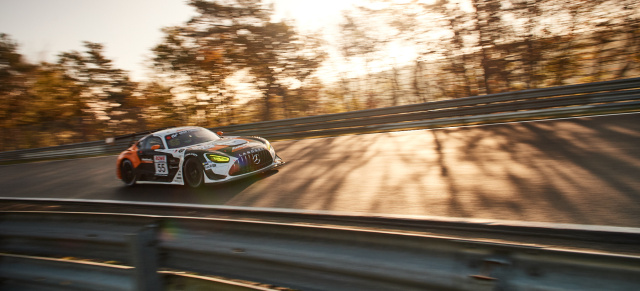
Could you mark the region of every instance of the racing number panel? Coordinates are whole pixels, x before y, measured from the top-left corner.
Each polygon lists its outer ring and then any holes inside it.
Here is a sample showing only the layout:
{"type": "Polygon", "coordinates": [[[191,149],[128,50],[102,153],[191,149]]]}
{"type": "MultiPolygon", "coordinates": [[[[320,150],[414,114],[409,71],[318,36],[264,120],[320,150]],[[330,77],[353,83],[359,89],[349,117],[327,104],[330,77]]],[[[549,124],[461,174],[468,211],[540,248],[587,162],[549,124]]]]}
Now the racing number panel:
{"type": "Polygon", "coordinates": [[[155,136],[150,136],[140,142],[140,148],[137,152],[141,162],[136,171],[140,178],[139,180],[150,181],[172,182],[179,169],[179,159],[175,159],[171,154],[159,151],[165,149],[161,139],[155,136]],[[155,149],[151,147],[156,146],[155,149]]]}

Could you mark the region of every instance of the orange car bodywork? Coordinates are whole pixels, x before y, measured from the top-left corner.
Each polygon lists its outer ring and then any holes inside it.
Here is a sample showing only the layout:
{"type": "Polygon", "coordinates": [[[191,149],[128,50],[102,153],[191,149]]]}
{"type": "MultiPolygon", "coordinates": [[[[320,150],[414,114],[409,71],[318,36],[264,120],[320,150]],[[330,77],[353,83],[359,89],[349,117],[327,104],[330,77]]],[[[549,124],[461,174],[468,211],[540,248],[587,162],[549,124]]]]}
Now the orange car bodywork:
{"type": "Polygon", "coordinates": [[[137,142],[123,152],[118,156],[116,169],[117,173],[116,174],[118,178],[118,179],[122,179],[120,167],[122,163],[125,159],[130,160],[134,169],[138,167],[141,162],[139,157],[138,154],[138,144],[137,142]]]}

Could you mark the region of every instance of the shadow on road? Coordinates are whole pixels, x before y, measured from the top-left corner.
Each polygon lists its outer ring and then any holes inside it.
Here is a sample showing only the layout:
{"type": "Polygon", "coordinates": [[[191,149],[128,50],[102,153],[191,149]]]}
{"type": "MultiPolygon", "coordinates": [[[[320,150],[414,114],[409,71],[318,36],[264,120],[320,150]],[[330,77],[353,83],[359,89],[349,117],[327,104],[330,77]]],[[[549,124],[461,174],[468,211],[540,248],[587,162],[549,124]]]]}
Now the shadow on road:
{"type": "Polygon", "coordinates": [[[566,223],[632,226],[640,227],[640,125],[637,121],[637,115],[628,115],[456,128],[346,136],[331,138],[278,142],[275,146],[289,164],[281,170],[281,174],[245,187],[231,188],[236,195],[223,197],[227,205],[392,214],[421,215],[566,223]]]}
{"type": "Polygon", "coordinates": [[[640,125],[637,121],[637,115],[618,116],[507,124],[477,127],[435,130],[431,131],[440,174],[443,191],[448,194],[448,205],[440,210],[426,210],[434,215],[531,221],[628,226],[640,227],[640,179],[640,125]]]}
{"type": "Polygon", "coordinates": [[[115,193],[117,200],[130,201],[159,202],[166,203],[177,203],[222,205],[257,182],[277,174],[279,170],[272,170],[267,172],[240,180],[222,184],[206,184],[201,187],[194,189],[186,186],[170,185],[138,184],[133,187],[127,187],[123,185],[116,189],[115,193]]]}
{"type": "Polygon", "coordinates": [[[6,196],[23,197],[90,199],[220,205],[412,215],[423,215],[640,227],[640,123],[637,114],[520,123],[372,134],[274,142],[274,146],[287,165],[277,171],[225,184],[209,185],[196,189],[181,186],[143,185],[128,188],[115,178],[116,156],[14,165],[0,167],[0,183],[6,196]]]}

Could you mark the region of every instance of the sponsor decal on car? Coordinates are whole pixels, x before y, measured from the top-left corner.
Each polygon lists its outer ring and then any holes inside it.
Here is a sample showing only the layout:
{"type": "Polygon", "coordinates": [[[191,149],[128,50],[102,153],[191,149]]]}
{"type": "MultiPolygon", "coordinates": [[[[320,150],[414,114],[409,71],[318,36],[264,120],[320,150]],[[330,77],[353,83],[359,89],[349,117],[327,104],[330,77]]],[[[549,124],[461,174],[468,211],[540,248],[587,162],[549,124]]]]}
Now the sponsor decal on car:
{"type": "Polygon", "coordinates": [[[239,155],[240,157],[259,152],[263,149],[260,148],[256,148],[246,152],[239,155]]]}
{"type": "Polygon", "coordinates": [[[178,137],[178,136],[186,133],[198,131],[200,129],[190,129],[186,130],[183,130],[172,134],[168,136],[167,135],[167,139],[175,138],[178,137]]]}
{"type": "Polygon", "coordinates": [[[244,144],[248,143],[247,142],[246,140],[238,139],[229,139],[227,140],[217,141],[216,144],[219,145],[236,146],[244,144]]]}
{"type": "Polygon", "coordinates": [[[205,149],[211,151],[216,151],[221,150],[229,147],[226,145],[219,145],[205,149]]]}
{"type": "Polygon", "coordinates": [[[213,140],[212,142],[208,142],[197,146],[192,146],[187,149],[196,150],[202,150],[211,148],[216,146],[216,144],[213,140]]]}
{"type": "Polygon", "coordinates": [[[165,176],[169,174],[167,163],[166,156],[162,155],[154,155],[154,161],[155,171],[156,175],[163,176],[165,176]]]}
{"type": "Polygon", "coordinates": [[[248,144],[243,144],[245,145],[238,146],[233,148],[232,152],[236,152],[236,151],[250,147],[250,145],[248,144]]]}
{"type": "Polygon", "coordinates": [[[205,170],[210,170],[215,167],[216,167],[216,164],[212,162],[206,162],[204,166],[205,170]]]}
{"type": "Polygon", "coordinates": [[[179,170],[178,171],[175,177],[174,176],[174,181],[172,182],[177,183],[182,183],[183,181],[182,172],[183,171],[179,170]]]}

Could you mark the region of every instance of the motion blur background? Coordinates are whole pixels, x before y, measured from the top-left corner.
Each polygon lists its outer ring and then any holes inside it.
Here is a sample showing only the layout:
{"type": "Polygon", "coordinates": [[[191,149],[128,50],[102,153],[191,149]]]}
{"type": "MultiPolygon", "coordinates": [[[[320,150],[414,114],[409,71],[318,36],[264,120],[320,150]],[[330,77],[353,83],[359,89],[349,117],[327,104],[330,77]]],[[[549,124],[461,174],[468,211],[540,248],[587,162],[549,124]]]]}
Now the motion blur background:
{"type": "Polygon", "coordinates": [[[0,2],[0,86],[0,147],[2,151],[97,140],[124,134],[181,125],[216,126],[334,113],[528,89],[636,77],[640,76],[640,3],[636,0],[451,0],[291,1],[277,0],[165,1],[181,7],[164,17],[154,10],[165,3],[153,1],[133,1],[129,9],[140,8],[138,15],[128,13],[126,2],[106,1],[99,5],[86,1],[29,1],[0,2]],[[70,31],[51,31],[59,21],[97,35],[83,41],[81,48],[62,51],[23,52],[19,35],[10,35],[16,25],[46,33],[52,47],[67,38],[70,31]],[[148,48],[135,41],[149,36],[136,29],[147,21],[159,26],[148,48]],[[105,32],[94,28],[107,19],[118,43],[93,42],[105,32]],[[67,19],[67,15],[110,15],[106,18],[86,17],[78,22],[67,19]],[[126,48],[108,55],[110,45],[126,48]],[[138,52],[141,46],[146,51],[141,57],[138,52]]]}

